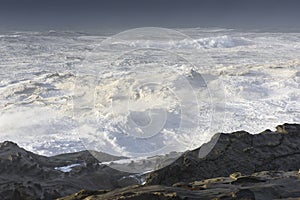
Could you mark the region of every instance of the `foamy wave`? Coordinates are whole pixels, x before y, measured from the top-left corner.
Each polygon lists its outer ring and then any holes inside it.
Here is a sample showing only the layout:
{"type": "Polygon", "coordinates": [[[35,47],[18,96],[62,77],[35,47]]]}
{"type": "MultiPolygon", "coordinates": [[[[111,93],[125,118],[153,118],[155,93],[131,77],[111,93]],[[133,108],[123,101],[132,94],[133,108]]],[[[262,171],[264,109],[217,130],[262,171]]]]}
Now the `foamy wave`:
{"type": "Polygon", "coordinates": [[[185,39],[176,41],[176,40],[163,41],[143,40],[137,40],[129,42],[128,45],[135,48],[143,48],[174,49],[193,49],[191,48],[197,49],[218,48],[231,48],[239,46],[242,46],[251,44],[251,42],[250,41],[245,39],[246,38],[235,38],[225,35],[223,36],[211,37],[207,38],[193,39],[185,39]]]}
{"type": "MultiPolygon", "coordinates": [[[[193,30],[191,37],[198,39],[185,39],[161,40],[155,38],[150,41],[131,39],[133,40],[119,41],[121,45],[130,45],[137,48],[146,48],[179,49],[179,55],[183,57],[191,55],[189,60],[197,67],[197,72],[204,75],[211,94],[215,95],[215,114],[220,120],[219,113],[226,112],[226,121],[213,123],[214,130],[222,132],[230,132],[238,130],[245,130],[254,133],[284,122],[300,122],[300,66],[299,62],[300,48],[299,33],[292,33],[276,34],[264,33],[218,32],[216,37],[208,37],[210,31],[203,31],[193,30]],[[219,90],[220,78],[225,88],[226,104],[225,108],[219,106],[218,99],[222,100],[222,96],[215,93],[219,90]],[[203,64],[208,54],[214,58],[217,64],[213,63],[207,65],[203,64]],[[190,49],[201,49],[201,54],[190,54],[190,49]]],[[[97,46],[106,36],[77,35],[50,37],[41,33],[16,33],[0,36],[1,51],[0,94],[0,140],[12,140],[29,150],[45,155],[50,155],[75,151],[84,149],[77,131],[77,121],[72,118],[73,109],[72,99],[75,75],[74,68],[78,67],[87,53],[97,46]]],[[[148,147],[143,143],[139,146],[127,137],[120,134],[120,128],[125,126],[129,117],[125,115],[107,115],[109,97],[114,96],[132,86],[130,78],[136,70],[130,66],[135,66],[141,71],[139,65],[146,65],[148,60],[159,59],[157,70],[161,65],[161,71],[154,72],[146,67],[145,71],[157,78],[165,75],[168,84],[178,77],[185,77],[191,86],[202,89],[203,82],[194,74],[185,73],[189,68],[180,68],[186,62],[184,60],[164,59],[168,61],[163,63],[160,55],[149,58],[140,51],[127,56],[117,64],[122,67],[124,73],[114,73],[116,66],[110,65],[102,70],[99,79],[104,84],[99,86],[95,92],[102,92],[97,95],[96,103],[93,108],[97,108],[101,111],[97,125],[103,128],[103,134],[96,138],[104,143],[101,149],[110,149],[115,154],[132,152],[136,149],[145,148],[151,148],[151,143],[148,147]],[[166,69],[162,63],[172,67],[166,69]],[[180,69],[174,73],[176,66],[180,69]],[[123,146],[129,147],[124,151],[123,146]],[[138,60],[141,56],[145,59],[138,60]]],[[[206,137],[201,130],[188,130],[179,136],[170,127],[179,120],[173,114],[179,107],[174,96],[158,92],[160,87],[152,92],[143,88],[137,88],[131,97],[136,104],[142,102],[155,111],[161,108],[167,108],[169,120],[165,124],[168,129],[160,135],[165,137],[156,138],[157,144],[163,146],[163,141],[168,141],[173,138],[185,145],[186,143],[194,147],[198,147],[206,137]]],[[[146,123],[148,118],[142,115],[140,107],[135,106],[131,116],[138,124],[142,125],[146,123]]],[[[108,49],[109,53],[102,51],[97,52],[91,56],[115,58],[115,54],[108,49]]],[[[79,69],[82,74],[90,74],[89,67],[79,69]]],[[[207,94],[198,93],[197,98],[206,100],[207,94]]],[[[90,100],[94,100],[95,88],[90,88],[93,92],[90,100]]],[[[203,114],[204,121],[209,119],[208,115],[203,114]]],[[[113,108],[118,109],[119,101],[113,108]]],[[[122,96],[115,100],[122,101],[122,96]]],[[[216,35],[216,31],[212,31],[212,35],[216,35]]]]}

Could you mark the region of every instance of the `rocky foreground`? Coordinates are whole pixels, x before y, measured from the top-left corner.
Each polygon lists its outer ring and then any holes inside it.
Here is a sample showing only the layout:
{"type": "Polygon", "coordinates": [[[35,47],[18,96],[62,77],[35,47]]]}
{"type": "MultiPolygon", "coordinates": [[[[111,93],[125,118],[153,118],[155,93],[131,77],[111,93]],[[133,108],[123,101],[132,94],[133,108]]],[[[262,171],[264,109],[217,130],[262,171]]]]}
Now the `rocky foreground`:
{"type": "MultiPolygon", "coordinates": [[[[122,177],[128,176],[128,173],[118,171],[104,165],[99,165],[99,161],[88,151],[66,154],[50,157],[41,156],[25,150],[14,143],[5,141],[7,142],[0,143],[0,200],[6,200],[49,199],[53,199],[71,194],[83,189],[97,190],[102,189],[112,189],[124,186],[122,183],[122,177]],[[73,166],[72,168],[63,166],[73,166]]],[[[94,152],[97,156],[97,159],[101,157],[103,161],[117,160],[121,158],[115,157],[104,153],[94,152]]]]}
{"type": "Polygon", "coordinates": [[[77,200],[81,199],[92,200],[139,200],[182,200],[221,199],[225,200],[234,199],[252,200],[257,199],[265,200],[280,199],[295,199],[299,200],[300,194],[300,175],[294,171],[289,172],[277,171],[262,171],[264,172],[255,173],[251,175],[243,175],[240,173],[234,173],[228,177],[221,177],[186,183],[181,182],[177,183],[172,186],[156,185],[142,186],[136,185],[110,191],[85,191],[83,190],[75,194],[59,199],[62,200],[77,200]]]}
{"type": "MultiPolygon", "coordinates": [[[[52,199],[59,198],[63,200],[98,199],[156,200],[173,199],[294,199],[300,199],[300,125],[294,124],[285,124],[276,127],[276,132],[267,130],[259,134],[252,135],[243,131],[228,134],[220,133],[215,135],[211,141],[192,151],[186,152],[171,164],[161,169],[147,174],[146,185],[138,185],[139,181],[135,179],[131,179],[124,181],[124,177],[132,177],[132,174],[118,171],[104,165],[99,165],[99,161],[87,151],[50,157],[40,156],[27,151],[10,142],[0,143],[0,199],[52,199]],[[58,170],[57,166],[65,166],[80,162],[69,172],[58,170]]],[[[109,160],[116,160],[120,158],[97,152],[94,152],[98,159],[109,160]]]]}

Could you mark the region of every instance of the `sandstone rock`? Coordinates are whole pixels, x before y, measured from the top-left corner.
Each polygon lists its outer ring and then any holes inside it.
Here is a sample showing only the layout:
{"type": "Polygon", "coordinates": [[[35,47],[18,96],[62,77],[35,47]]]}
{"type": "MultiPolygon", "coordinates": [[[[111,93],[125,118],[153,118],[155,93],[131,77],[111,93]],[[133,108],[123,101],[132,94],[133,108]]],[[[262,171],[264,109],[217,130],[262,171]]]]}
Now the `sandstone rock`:
{"type": "Polygon", "coordinates": [[[230,176],[229,177],[234,180],[236,180],[240,177],[242,176],[241,172],[237,172],[230,174],[230,176]]]}

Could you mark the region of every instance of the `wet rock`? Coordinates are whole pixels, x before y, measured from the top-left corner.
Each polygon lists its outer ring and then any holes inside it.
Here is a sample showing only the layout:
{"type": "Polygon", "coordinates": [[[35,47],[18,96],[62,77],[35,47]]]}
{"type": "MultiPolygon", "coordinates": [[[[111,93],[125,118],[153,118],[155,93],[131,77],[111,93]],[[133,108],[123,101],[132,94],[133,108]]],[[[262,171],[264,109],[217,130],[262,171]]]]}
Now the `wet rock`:
{"type": "MultiPolygon", "coordinates": [[[[99,167],[94,167],[100,162],[87,151],[80,152],[49,157],[42,156],[29,152],[12,142],[7,141],[0,144],[0,200],[21,199],[53,199],[76,192],[81,189],[97,190],[98,189],[113,189],[117,187],[122,187],[118,184],[118,180],[125,176],[129,176],[129,173],[121,172],[105,166],[99,167]],[[83,163],[85,164],[75,167],[67,174],[54,168],[56,167],[67,166],[75,163],[83,163]]],[[[99,152],[99,158],[106,160],[118,158],[99,152]]],[[[132,183],[123,183],[122,186],[129,186],[132,183]]]]}
{"type": "Polygon", "coordinates": [[[233,193],[232,197],[234,198],[232,199],[245,200],[255,200],[255,196],[253,192],[251,190],[247,189],[242,189],[238,191],[234,193],[233,193]]]}
{"type": "Polygon", "coordinates": [[[0,143],[0,199],[6,200],[11,199],[54,199],[60,197],[64,200],[93,199],[108,199],[112,200],[123,199],[131,200],[138,199],[183,199],[187,200],[204,199],[261,199],[296,198],[300,197],[300,169],[300,125],[294,124],[284,124],[277,127],[277,132],[267,131],[253,135],[244,131],[240,131],[229,134],[220,133],[215,135],[210,142],[192,151],[185,152],[173,163],[159,170],[149,173],[146,186],[131,186],[140,182],[135,175],[118,171],[103,165],[99,165],[99,158],[104,161],[122,159],[98,152],[90,152],[86,151],[49,157],[37,155],[21,148],[17,144],[10,142],[0,143]],[[54,168],[78,163],[67,173],[54,168]]]}
{"type": "MultiPolygon", "coordinates": [[[[239,199],[240,200],[257,200],[280,199],[297,199],[300,194],[300,180],[297,176],[297,171],[289,172],[277,171],[269,172],[263,171],[265,172],[255,173],[248,176],[242,176],[234,180],[228,177],[221,177],[187,183],[183,182],[177,183],[170,187],[161,185],[131,186],[119,189],[117,189],[101,194],[94,194],[87,197],[85,196],[86,199],[101,200],[122,200],[120,199],[130,200],[134,199],[139,200],[154,200],[169,199],[200,200],[204,199],[225,200],[239,199]],[[248,180],[258,180],[263,180],[258,182],[248,180]],[[240,179],[245,179],[241,182],[237,181],[240,179]],[[247,179],[247,185],[244,181],[247,179]],[[207,187],[203,188],[204,184],[207,187]]],[[[59,199],[62,200],[79,200],[73,195],[59,199]]]]}
{"type": "Polygon", "coordinates": [[[189,182],[223,176],[228,176],[235,172],[240,172],[245,175],[248,175],[253,173],[262,171],[279,170],[289,171],[294,170],[298,170],[300,165],[300,125],[296,124],[285,124],[277,127],[277,132],[265,132],[258,134],[250,134],[244,131],[240,131],[229,134],[217,134],[211,141],[197,149],[185,153],[172,164],[154,172],[150,173],[147,179],[147,184],[155,184],[172,185],[177,182],[189,182]],[[211,149],[205,156],[198,156],[205,154],[201,153],[204,150],[211,149]]]}
{"type": "Polygon", "coordinates": [[[276,128],[276,129],[278,133],[287,134],[300,134],[300,124],[290,124],[286,123],[282,125],[278,125],[276,128]]]}

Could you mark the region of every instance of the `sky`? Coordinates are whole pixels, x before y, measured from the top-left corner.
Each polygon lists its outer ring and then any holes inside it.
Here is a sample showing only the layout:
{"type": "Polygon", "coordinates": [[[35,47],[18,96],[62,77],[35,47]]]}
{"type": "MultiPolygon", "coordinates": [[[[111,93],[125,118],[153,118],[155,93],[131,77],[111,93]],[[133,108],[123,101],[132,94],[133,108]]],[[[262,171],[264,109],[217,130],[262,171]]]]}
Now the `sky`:
{"type": "Polygon", "coordinates": [[[273,28],[277,29],[294,28],[300,28],[300,1],[296,0],[0,0],[0,30],[74,30],[99,29],[103,30],[116,29],[123,29],[148,26],[172,28],[207,27],[244,28],[273,28]]]}

